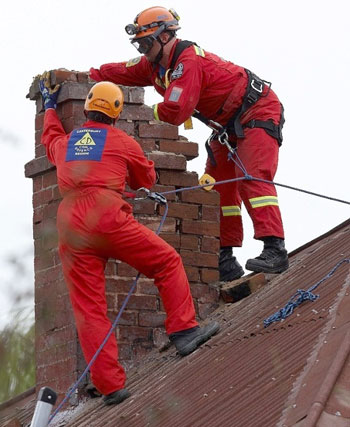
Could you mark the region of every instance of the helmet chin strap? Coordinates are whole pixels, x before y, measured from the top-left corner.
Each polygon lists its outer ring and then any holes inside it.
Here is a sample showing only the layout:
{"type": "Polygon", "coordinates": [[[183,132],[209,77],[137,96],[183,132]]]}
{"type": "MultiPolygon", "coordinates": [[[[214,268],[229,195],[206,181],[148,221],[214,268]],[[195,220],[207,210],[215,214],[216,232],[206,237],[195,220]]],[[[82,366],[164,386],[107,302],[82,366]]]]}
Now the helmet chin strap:
{"type": "Polygon", "coordinates": [[[157,37],[157,41],[160,43],[161,47],[156,57],[153,62],[157,64],[160,62],[163,56],[163,52],[165,44],[158,38],[157,37]]]}
{"type": "Polygon", "coordinates": [[[161,47],[156,57],[153,62],[154,63],[158,64],[161,60],[163,56],[163,54],[164,46],[174,37],[169,37],[168,41],[165,43],[164,43],[161,41],[159,35],[156,39],[161,46],[161,47]]]}

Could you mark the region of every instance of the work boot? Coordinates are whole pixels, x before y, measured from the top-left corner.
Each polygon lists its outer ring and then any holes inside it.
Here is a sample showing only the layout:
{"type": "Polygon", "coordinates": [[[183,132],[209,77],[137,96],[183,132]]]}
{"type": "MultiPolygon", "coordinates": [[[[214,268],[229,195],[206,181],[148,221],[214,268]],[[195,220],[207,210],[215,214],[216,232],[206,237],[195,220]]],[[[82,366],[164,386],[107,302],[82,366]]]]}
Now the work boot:
{"type": "Polygon", "coordinates": [[[284,239],[279,238],[272,236],[262,238],[264,242],[264,248],[261,254],[257,257],[253,259],[248,259],[245,268],[248,270],[256,272],[275,273],[281,273],[288,269],[289,265],[288,256],[285,246],[284,239]]]}
{"type": "Polygon", "coordinates": [[[126,399],[131,396],[130,392],[129,391],[125,389],[120,389],[122,390],[119,390],[104,396],[103,399],[105,405],[109,405],[118,404],[125,400],[126,399]]]}
{"type": "Polygon", "coordinates": [[[232,281],[241,277],[244,275],[244,270],[238,262],[235,256],[232,255],[232,247],[228,246],[220,247],[219,266],[219,272],[220,276],[219,281],[232,281]]]}
{"type": "Polygon", "coordinates": [[[170,334],[169,337],[170,341],[175,344],[176,349],[181,356],[185,356],[196,350],[199,346],[211,338],[215,334],[219,331],[220,327],[219,322],[213,322],[203,327],[199,327],[199,326],[170,334]]]}

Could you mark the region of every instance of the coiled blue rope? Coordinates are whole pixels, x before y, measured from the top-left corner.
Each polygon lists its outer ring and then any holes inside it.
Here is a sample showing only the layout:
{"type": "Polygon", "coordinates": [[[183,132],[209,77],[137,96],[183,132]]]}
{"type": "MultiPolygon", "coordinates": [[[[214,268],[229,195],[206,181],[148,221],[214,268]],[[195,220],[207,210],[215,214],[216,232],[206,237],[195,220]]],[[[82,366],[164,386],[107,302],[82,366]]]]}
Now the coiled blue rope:
{"type": "Polygon", "coordinates": [[[339,267],[344,263],[350,263],[350,259],[346,258],[336,264],[336,266],[325,276],[315,284],[305,291],[305,290],[300,289],[293,295],[285,306],[274,314],[263,321],[265,328],[274,322],[276,322],[286,318],[292,314],[295,308],[307,300],[314,301],[320,297],[312,293],[319,285],[332,276],[339,267]]]}

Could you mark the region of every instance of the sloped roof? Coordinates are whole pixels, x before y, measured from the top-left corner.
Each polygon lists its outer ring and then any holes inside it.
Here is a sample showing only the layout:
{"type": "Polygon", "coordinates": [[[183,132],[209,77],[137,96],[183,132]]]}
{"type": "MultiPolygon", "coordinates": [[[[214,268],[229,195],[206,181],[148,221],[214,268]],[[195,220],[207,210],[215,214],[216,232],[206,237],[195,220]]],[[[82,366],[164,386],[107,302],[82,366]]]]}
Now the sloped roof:
{"type": "Polygon", "coordinates": [[[180,358],[172,348],[165,353],[154,352],[140,367],[129,373],[127,387],[133,395],[120,405],[105,408],[100,399],[90,400],[76,410],[56,415],[52,426],[96,427],[119,426],[127,427],[202,426],[214,427],[327,426],[332,425],[344,427],[350,425],[350,369],[349,365],[350,351],[350,264],[342,264],[330,278],[323,282],[315,292],[321,297],[313,302],[308,301],[296,308],[293,314],[284,321],[263,328],[263,320],[281,308],[298,289],[307,289],[327,275],[338,262],[350,256],[350,219],[333,230],[291,254],[289,271],[277,276],[264,288],[237,303],[224,305],[210,316],[221,323],[221,331],[204,346],[185,358],[180,358]]]}
{"type": "Polygon", "coordinates": [[[349,368],[346,362],[350,354],[349,322],[350,318],[350,264],[344,264],[316,290],[321,297],[313,302],[305,302],[287,319],[263,329],[263,320],[283,306],[298,289],[307,289],[329,273],[341,259],[350,258],[350,220],[339,227],[291,256],[291,268],[256,293],[236,304],[228,304],[216,311],[211,317],[219,320],[222,326],[221,332],[202,348],[184,359],[178,357],[173,349],[164,354],[155,354],[141,368],[129,375],[128,388],[132,393],[132,397],[119,406],[106,409],[98,402],[89,402],[89,406],[66,425],[73,426],[153,426],[208,426],[212,427],[221,426],[284,426],[295,425],[320,406],[319,416],[312,425],[327,425],[327,415],[348,423],[350,419],[350,400],[343,390],[349,390],[349,368]],[[316,424],[322,417],[326,420],[324,424],[316,424]],[[323,404],[318,396],[321,389],[323,396],[323,404]]]}

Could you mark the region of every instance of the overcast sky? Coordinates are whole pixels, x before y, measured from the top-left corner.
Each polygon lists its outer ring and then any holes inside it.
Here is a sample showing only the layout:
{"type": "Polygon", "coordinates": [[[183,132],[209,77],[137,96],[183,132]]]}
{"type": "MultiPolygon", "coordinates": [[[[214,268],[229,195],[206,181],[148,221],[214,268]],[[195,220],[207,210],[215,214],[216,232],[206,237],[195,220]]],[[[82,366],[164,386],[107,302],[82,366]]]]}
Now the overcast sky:
{"type": "MultiPolygon", "coordinates": [[[[250,69],[262,78],[272,82],[272,87],[285,107],[286,121],[278,171],[274,181],[350,201],[349,180],[349,137],[348,132],[350,91],[349,0],[284,0],[216,1],[211,4],[178,0],[160,5],[174,8],[180,16],[179,38],[195,41],[203,48],[237,64],[250,69]]],[[[124,30],[125,25],[132,22],[139,11],[157,4],[147,1],[120,2],[113,0],[35,0],[20,0],[3,3],[1,10],[0,42],[1,56],[0,83],[1,87],[0,118],[1,228],[0,269],[0,325],[8,316],[7,283],[12,280],[3,264],[3,258],[9,254],[22,255],[32,250],[32,182],[24,177],[24,164],[34,157],[34,127],[35,105],[25,97],[34,76],[44,71],[62,67],[71,70],[84,71],[107,62],[117,62],[138,56],[137,51],[132,47],[124,30]]],[[[293,250],[349,218],[350,206],[318,198],[282,188],[277,188],[285,229],[287,250],[293,250]]],[[[186,131],[180,126],[180,133],[200,145],[200,157],[188,164],[188,169],[203,174],[206,155],[204,143],[211,131],[194,119],[194,131],[186,131]]],[[[244,216],[245,236],[244,247],[235,252],[243,265],[247,258],[257,256],[262,248],[261,242],[254,242],[250,218],[245,211],[244,216]]],[[[146,91],[146,103],[150,105],[161,100],[152,87],[146,91]]],[[[11,284],[12,289],[22,288],[17,281],[11,284]]],[[[29,260],[29,267],[32,275],[32,264],[29,260]]]]}

